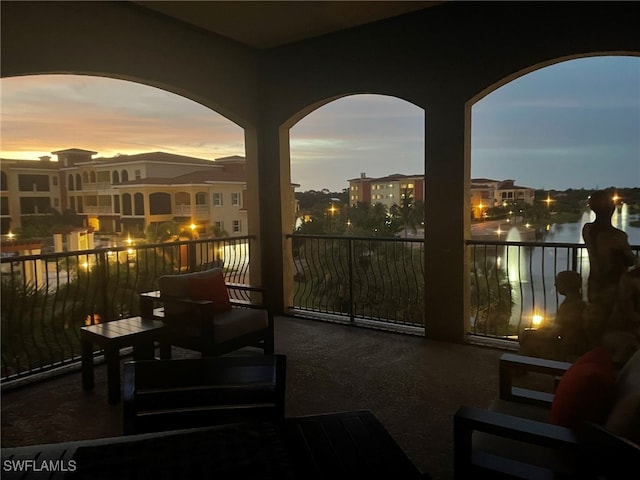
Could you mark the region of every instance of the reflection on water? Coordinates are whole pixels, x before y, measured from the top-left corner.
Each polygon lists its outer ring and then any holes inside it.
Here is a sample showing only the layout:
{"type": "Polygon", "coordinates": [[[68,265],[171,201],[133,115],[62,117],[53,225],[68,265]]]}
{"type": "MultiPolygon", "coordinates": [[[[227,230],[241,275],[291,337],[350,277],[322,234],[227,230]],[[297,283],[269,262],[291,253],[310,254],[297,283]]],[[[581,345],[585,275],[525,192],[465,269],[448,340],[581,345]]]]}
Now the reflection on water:
{"type": "MultiPolygon", "coordinates": [[[[503,256],[512,290],[512,312],[510,323],[519,329],[529,327],[533,314],[543,314],[548,321],[554,319],[558,304],[564,299],[555,291],[555,276],[558,272],[572,269],[575,260],[577,270],[581,273],[583,280],[583,292],[586,297],[586,283],[589,272],[589,263],[586,247],[579,248],[555,247],[550,245],[544,248],[509,246],[504,247],[503,256]]],[[[584,244],[581,231],[584,225],[594,219],[593,212],[585,212],[579,222],[551,225],[542,242],[550,244],[559,243],[584,244]]],[[[640,228],[630,226],[631,222],[640,218],[638,215],[629,215],[625,204],[622,209],[613,213],[612,222],[614,226],[626,232],[631,246],[640,246],[640,228]]],[[[506,241],[517,242],[521,239],[516,230],[512,228],[506,241]]]]}

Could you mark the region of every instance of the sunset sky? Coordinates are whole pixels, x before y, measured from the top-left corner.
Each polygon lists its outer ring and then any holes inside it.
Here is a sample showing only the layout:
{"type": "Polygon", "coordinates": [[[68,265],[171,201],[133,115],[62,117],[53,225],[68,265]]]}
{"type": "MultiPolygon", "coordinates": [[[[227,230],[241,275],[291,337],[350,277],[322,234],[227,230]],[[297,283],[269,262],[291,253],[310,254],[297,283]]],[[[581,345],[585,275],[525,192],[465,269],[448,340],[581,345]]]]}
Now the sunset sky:
{"type": "MultiPolygon", "coordinates": [[[[640,187],[640,57],[595,57],[569,61],[539,70],[516,80],[487,96],[472,108],[472,176],[499,179],[514,178],[519,185],[547,189],[623,187],[640,187]]],[[[97,151],[102,156],[160,151],[210,159],[231,155],[245,155],[242,129],[218,114],[192,101],[154,88],[125,81],[85,76],[48,75],[0,79],[1,117],[1,158],[35,159],[56,150],[74,147],[97,151]]],[[[292,182],[301,184],[300,190],[329,188],[335,192],[347,187],[347,179],[359,176],[361,171],[372,177],[398,173],[414,174],[424,172],[424,110],[392,97],[360,95],[341,99],[321,107],[291,129],[292,182]]]]}

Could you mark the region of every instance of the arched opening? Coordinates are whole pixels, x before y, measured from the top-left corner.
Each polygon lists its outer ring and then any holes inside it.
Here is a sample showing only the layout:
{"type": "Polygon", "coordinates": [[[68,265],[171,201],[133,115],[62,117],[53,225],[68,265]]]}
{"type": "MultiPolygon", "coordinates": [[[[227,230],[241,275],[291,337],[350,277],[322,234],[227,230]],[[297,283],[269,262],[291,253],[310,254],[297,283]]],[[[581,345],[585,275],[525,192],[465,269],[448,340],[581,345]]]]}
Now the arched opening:
{"type": "MultiPolygon", "coordinates": [[[[32,91],[46,92],[37,96],[38,119],[44,120],[49,115],[56,115],[56,120],[49,123],[49,130],[38,131],[40,122],[33,122],[28,129],[12,129],[12,135],[3,137],[3,153],[19,145],[21,150],[12,157],[28,160],[41,150],[54,152],[67,170],[67,189],[61,189],[59,204],[84,206],[84,214],[94,216],[93,227],[100,233],[98,226],[118,224],[120,215],[145,216],[136,223],[138,232],[144,232],[147,225],[154,221],[148,215],[165,215],[169,219],[192,216],[191,197],[199,192],[198,200],[205,206],[210,192],[226,182],[230,175],[237,181],[242,181],[241,174],[246,172],[243,129],[217,112],[183,96],[140,83],[119,79],[82,75],[32,75],[34,76],[3,78],[3,123],[19,122],[21,99],[33,97],[32,91]],[[97,188],[113,201],[97,203],[97,196],[79,195],[83,183],[93,190],[97,188]],[[144,185],[136,188],[138,195],[131,191],[123,193],[121,187],[132,182],[144,185]],[[80,135],[89,150],[79,149],[74,143],[80,135]],[[176,188],[184,189],[177,197],[175,206],[171,202],[176,188]],[[56,125],[55,136],[51,130],[51,125],[56,125]],[[64,101],[64,110],[56,106],[64,101]],[[85,111],[91,111],[91,115],[83,116],[85,111]],[[228,159],[216,164],[218,158],[228,159]]],[[[197,227],[203,232],[215,222],[208,209],[200,208],[197,214],[197,227]]],[[[109,240],[118,244],[126,242],[126,234],[109,240]]],[[[244,178],[256,190],[255,179],[244,178]]],[[[228,200],[223,208],[230,209],[233,205],[228,200]]],[[[55,167],[58,163],[53,161],[46,164],[55,167]]]]}
{"type": "Polygon", "coordinates": [[[172,213],[171,202],[171,198],[170,194],[162,192],[154,192],[149,195],[149,209],[151,215],[169,215],[172,213]]]}
{"type": "Polygon", "coordinates": [[[143,216],[145,213],[144,202],[144,198],[143,194],[138,192],[133,195],[134,213],[132,214],[139,216],[143,216]]]}
{"type": "Polygon", "coordinates": [[[424,302],[420,292],[424,291],[422,244],[424,237],[424,193],[425,111],[421,108],[397,97],[363,94],[342,97],[317,106],[290,129],[290,166],[292,183],[299,186],[296,195],[298,210],[295,225],[296,233],[319,235],[313,238],[292,237],[293,265],[292,310],[312,310],[328,316],[343,316],[354,322],[376,321],[402,329],[424,327],[424,302]],[[362,244],[354,245],[348,237],[368,238],[362,244]],[[326,242],[321,235],[344,237],[326,242]]]}
{"type": "Polygon", "coordinates": [[[480,246],[472,246],[471,307],[471,331],[480,335],[517,339],[525,328],[535,328],[540,324],[553,326],[560,300],[555,287],[555,276],[561,270],[575,270],[581,273],[585,296],[589,265],[587,256],[560,249],[553,254],[554,267],[545,266],[545,244],[583,244],[582,228],[589,214],[587,199],[594,190],[611,189],[621,198],[613,225],[627,232],[630,245],[640,245],[640,229],[629,228],[633,217],[622,213],[640,201],[636,188],[640,183],[638,132],[640,128],[640,56],[593,56],[558,60],[550,64],[536,65],[487,89],[472,105],[470,204],[471,220],[470,238],[475,241],[506,241],[508,246],[494,248],[494,254],[481,253],[480,246]],[[521,242],[538,242],[538,247],[523,248],[521,242]]]}
{"type": "Polygon", "coordinates": [[[122,196],[122,211],[123,215],[125,215],[129,216],[133,214],[131,194],[125,192],[122,196]]]}

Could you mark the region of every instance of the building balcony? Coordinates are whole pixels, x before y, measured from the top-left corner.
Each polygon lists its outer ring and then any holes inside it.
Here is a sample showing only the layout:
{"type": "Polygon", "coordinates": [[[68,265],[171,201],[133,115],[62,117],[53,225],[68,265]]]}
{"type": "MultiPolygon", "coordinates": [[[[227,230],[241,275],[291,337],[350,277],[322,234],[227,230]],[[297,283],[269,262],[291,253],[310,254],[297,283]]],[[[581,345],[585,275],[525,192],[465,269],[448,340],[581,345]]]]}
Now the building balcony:
{"type": "Polygon", "coordinates": [[[174,216],[183,217],[195,217],[195,219],[204,219],[209,217],[210,211],[210,207],[207,205],[195,205],[195,209],[190,205],[174,205],[172,208],[173,214],[174,216]]]}
{"type": "Polygon", "coordinates": [[[83,214],[98,215],[114,215],[113,207],[109,205],[110,206],[90,206],[84,205],[83,210],[83,214]]]}

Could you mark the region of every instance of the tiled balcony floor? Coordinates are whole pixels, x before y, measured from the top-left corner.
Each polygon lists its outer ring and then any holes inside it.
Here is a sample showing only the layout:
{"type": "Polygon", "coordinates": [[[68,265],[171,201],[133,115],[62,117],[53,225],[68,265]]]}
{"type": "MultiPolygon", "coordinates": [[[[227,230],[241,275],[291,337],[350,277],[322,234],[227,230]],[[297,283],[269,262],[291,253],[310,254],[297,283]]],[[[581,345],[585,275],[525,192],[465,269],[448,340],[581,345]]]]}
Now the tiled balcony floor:
{"type": "MultiPolygon", "coordinates": [[[[460,405],[486,407],[498,393],[498,360],[503,351],[484,347],[436,342],[417,337],[279,316],[276,320],[276,353],[287,354],[287,377],[286,416],[293,416],[370,408],[417,466],[437,479],[452,479],[453,454],[452,443],[453,434],[452,416],[460,405]]],[[[82,392],[79,371],[2,394],[2,446],[5,447],[122,435],[122,406],[109,406],[106,399],[106,368],[102,365],[96,369],[96,389],[92,392],[82,392]]]]}

